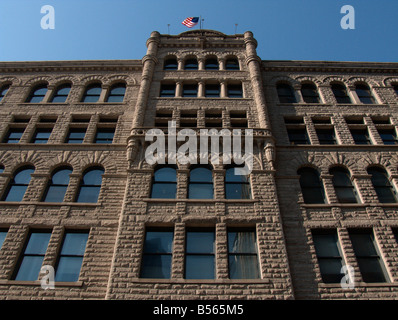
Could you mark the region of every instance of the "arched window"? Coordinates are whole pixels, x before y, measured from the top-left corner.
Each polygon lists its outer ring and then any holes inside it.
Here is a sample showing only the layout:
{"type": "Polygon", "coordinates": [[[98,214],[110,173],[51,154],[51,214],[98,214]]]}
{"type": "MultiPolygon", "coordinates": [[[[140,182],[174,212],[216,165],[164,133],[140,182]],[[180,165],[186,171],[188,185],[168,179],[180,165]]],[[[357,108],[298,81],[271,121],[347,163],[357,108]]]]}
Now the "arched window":
{"type": "Polygon", "coordinates": [[[247,175],[237,175],[235,172],[236,165],[235,167],[229,167],[226,169],[225,180],[225,199],[251,199],[251,192],[249,176],[247,175]]]}
{"type": "Polygon", "coordinates": [[[302,85],[301,90],[302,95],[304,102],[309,103],[318,103],[320,102],[319,97],[316,86],[314,84],[310,83],[306,83],[302,85]]]}
{"type": "Polygon", "coordinates": [[[176,197],[177,185],[176,166],[160,166],[155,170],[152,182],[151,198],[156,198],[175,199],[176,197]]]}
{"type": "Polygon", "coordinates": [[[363,104],[374,104],[375,102],[375,100],[370,91],[370,89],[367,85],[363,84],[360,84],[356,85],[356,92],[359,99],[363,104]]]}
{"type": "Polygon", "coordinates": [[[96,167],[87,169],[82,178],[80,185],[79,191],[77,195],[77,202],[94,203],[98,202],[98,197],[100,192],[102,181],[102,174],[104,173],[104,169],[100,167],[96,167]]]}
{"type": "Polygon", "coordinates": [[[371,167],[366,171],[372,176],[371,179],[374,188],[378,196],[379,202],[384,203],[396,203],[397,201],[396,197],[396,193],[389,180],[387,172],[383,169],[378,167],[371,167]]]}
{"type": "Polygon", "coordinates": [[[8,84],[6,85],[5,85],[1,87],[0,88],[0,102],[2,101],[8,91],[10,87],[10,85],[8,84]]]}
{"type": "Polygon", "coordinates": [[[47,202],[63,202],[64,198],[69,182],[70,175],[72,172],[72,168],[68,167],[63,167],[58,169],[53,173],[51,178],[48,184],[42,201],[47,202]]]}
{"type": "Polygon", "coordinates": [[[173,57],[174,58],[169,58],[164,61],[164,70],[177,70],[178,68],[178,64],[177,59],[173,57]]]}
{"type": "Polygon", "coordinates": [[[31,174],[34,173],[34,166],[26,166],[16,171],[8,186],[7,190],[3,196],[3,201],[22,201],[28,186],[31,179],[31,174]]]}
{"type": "Polygon", "coordinates": [[[42,84],[33,88],[26,101],[28,103],[37,103],[41,102],[44,98],[46,94],[47,90],[47,86],[46,84],[42,84]]]}
{"type": "Polygon", "coordinates": [[[350,104],[351,102],[351,100],[347,93],[346,87],[342,84],[332,84],[332,90],[334,95],[337,102],[338,103],[346,104],[350,104]]]}
{"type": "Polygon", "coordinates": [[[123,83],[117,83],[110,87],[109,93],[107,97],[106,102],[123,102],[125,94],[126,89],[126,85],[123,83]]]}
{"type": "Polygon", "coordinates": [[[359,203],[357,193],[351,180],[350,174],[347,169],[340,167],[335,167],[330,170],[330,174],[333,175],[332,181],[338,201],[341,203],[359,203]]]}
{"type": "Polygon", "coordinates": [[[325,203],[325,194],[321,179],[317,170],[307,167],[305,167],[298,170],[298,175],[300,175],[300,181],[299,179],[301,189],[303,196],[305,204],[318,204],[325,203]]]}
{"type": "Polygon", "coordinates": [[[213,185],[212,170],[207,166],[193,166],[190,171],[189,184],[188,197],[191,199],[213,199],[213,185]]]}
{"type": "Polygon", "coordinates": [[[99,83],[94,83],[96,84],[92,84],[87,87],[83,96],[81,102],[91,102],[93,103],[98,101],[102,90],[101,84],[99,83]]]}
{"type": "Polygon", "coordinates": [[[225,65],[225,69],[228,70],[240,70],[239,63],[239,61],[235,58],[228,58],[226,61],[225,65]]]}
{"type": "Polygon", "coordinates": [[[213,57],[214,58],[210,58],[206,59],[205,64],[205,69],[208,70],[218,70],[219,68],[219,64],[217,58],[213,57]]]}
{"type": "Polygon", "coordinates": [[[186,60],[184,66],[184,70],[198,70],[198,62],[196,58],[191,58],[186,60]]]}
{"type": "Polygon", "coordinates": [[[56,103],[62,103],[66,102],[68,96],[71,88],[71,85],[69,84],[66,84],[59,86],[56,90],[52,98],[51,102],[56,103]]]}
{"type": "Polygon", "coordinates": [[[284,83],[281,83],[277,85],[277,91],[280,103],[296,103],[297,101],[294,93],[294,89],[288,84],[284,83]]]}

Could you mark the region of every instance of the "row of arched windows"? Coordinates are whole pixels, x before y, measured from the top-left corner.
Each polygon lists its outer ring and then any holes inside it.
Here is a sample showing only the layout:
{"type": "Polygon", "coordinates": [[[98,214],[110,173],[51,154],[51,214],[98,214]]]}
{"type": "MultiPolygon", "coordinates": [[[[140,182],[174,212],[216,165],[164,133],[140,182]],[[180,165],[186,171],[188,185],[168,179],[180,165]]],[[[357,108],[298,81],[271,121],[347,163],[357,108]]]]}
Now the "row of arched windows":
{"type": "MultiPolygon", "coordinates": [[[[203,166],[199,165],[190,167],[188,187],[188,199],[213,199],[214,195],[213,176],[212,169],[208,166],[203,166]]],[[[177,187],[177,167],[172,165],[168,165],[166,166],[158,166],[155,170],[152,182],[151,194],[151,198],[172,199],[176,199],[177,187]]],[[[234,166],[226,167],[225,178],[225,199],[251,199],[251,191],[249,177],[245,175],[236,175],[234,166]]]]}
{"type": "MultiPolygon", "coordinates": [[[[299,102],[295,91],[291,85],[286,83],[278,83],[276,87],[280,103],[295,103],[299,102]]],[[[321,103],[321,100],[318,91],[317,87],[312,83],[302,83],[300,91],[303,101],[306,103],[321,103]]],[[[348,104],[355,103],[350,95],[347,90],[346,86],[341,83],[333,83],[331,86],[332,91],[336,100],[338,104],[348,104]]],[[[355,92],[360,102],[364,104],[375,104],[376,100],[367,84],[355,84],[355,92]]],[[[398,95],[398,86],[393,87],[398,95]]]]}
{"type": "MultiPolygon", "coordinates": [[[[87,169],[83,172],[77,193],[76,193],[74,201],[81,203],[97,203],[102,181],[102,176],[104,172],[103,167],[95,166],[87,169]]],[[[63,202],[67,189],[69,185],[70,175],[73,169],[69,166],[63,166],[53,171],[44,191],[41,201],[46,202],[63,202]]],[[[3,201],[8,201],[17,202],[22,201],[30,183],[31,177],[35,170],[36,169],[31,165],[22,167],[15,171],[6,188],[1,199],[3,201]]]]}
{"type": "MultiPolygon", "coordinates": [[[[318,171],[316,169],[308,167],[303,167],[298,170],[300,184],[305,204],[322,204],[327,202],[326,199],[324,187],[318,171]]],[[[334,167],[329,170],[329,172],[332,176],[332,183],[339,203],[359,203],[360,201],[358,193],[352,181],[349,171],[343,167],[334,167]]],[[[371,176],[371,181],[380,203],[394,203],[398,202],[396,192],[390,181],[386,170],[380,167],[372,166],[367,169],[368,174],[371,176]]]]}
{"type": "Polygon", "coordinates": [[[178,69],[187,70],[220,70],[220,69],[233,71],[240,70],[239,62],[237,58],[231,57],[227,58],[223,64],[221,64],[217,57],[213,56],[207,57],[204,61],[203,67],[201,66],[196,57],[189,57],[183,61],[182,60],[182,65],[178,63],[177,57],[173,56],[165,58],[163,68],[165,70],[180,70],[178,69]]]}
{"type": "MultiPolygon", "coordinates": [[[[79,102],[85,102],[94,103],[99,101],[103,89],[101,82],[96,82],[87,86],[79,102]]],[[[126,83],[115,83],[107,91],[104,102],[108,102],[112,103],[123,102],[126,89],[126,83]]],[[[55,88],[52,93],[47,102],[52,103],[65,103],[72,87],[72,83],[63,83],[55,88]]],[[[42,83],[33,87],[30,91],[24,103],[39,103],[43,101],[48,91],[48,84],[42,83]]],[[[7,84],[0,88],[0,103],[6,95],[11,85],[7,84]]]]}

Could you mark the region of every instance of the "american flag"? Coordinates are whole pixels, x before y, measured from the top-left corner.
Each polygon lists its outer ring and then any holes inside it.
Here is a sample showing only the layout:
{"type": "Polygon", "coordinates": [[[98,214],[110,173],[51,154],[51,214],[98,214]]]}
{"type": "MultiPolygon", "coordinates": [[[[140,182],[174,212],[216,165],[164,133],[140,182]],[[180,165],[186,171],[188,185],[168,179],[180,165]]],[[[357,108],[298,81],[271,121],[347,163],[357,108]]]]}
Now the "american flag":
{"type": "Polygon", "coordinates": [[[191,28],[198,24],[199,20],[199,17],[189,17],[185,19],[182,23],[184,25],[188,27],[189,28],[191,28]]]}

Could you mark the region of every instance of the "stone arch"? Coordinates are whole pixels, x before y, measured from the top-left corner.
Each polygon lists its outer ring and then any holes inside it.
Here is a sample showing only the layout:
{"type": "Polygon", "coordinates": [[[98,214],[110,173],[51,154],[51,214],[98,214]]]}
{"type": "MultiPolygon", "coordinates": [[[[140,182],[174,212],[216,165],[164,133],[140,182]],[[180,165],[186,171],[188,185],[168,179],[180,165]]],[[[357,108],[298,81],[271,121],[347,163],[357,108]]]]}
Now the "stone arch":
{"type": "Polygon", "coordinates": [[[311,76],[299,76],[295,78],[296,81],[302,84],[305,83],[312,83],[316,85],[317,86],[321,85],[322,83],[319,79],[311,76]]]}
{"type": "Polygon", "coordinates": [[[25,165],[31,165],[35,167],[35,171],[44,172],[48,169],[47,160],[44,160],[36,151],[30,150],[32,151],[24,151],[18,152],[12,151],[3,151],[0,155],[0,161],[4,166],[6,171],[10,172],[14,172],[18,168],[25,165]]]}
{"type": "Polygon", "coordinates": [[[19,78],[11,76],[7,76],[5,77],[1,77],[0,80],[0,86],[2,86],[6,84],[15,85],[20,85],[22,81],[19,78]]]}
{"type": "Polygon", "coordinates": [[[348,83],[350,86],[354,86],[359,83],[368,85],[371,88],[380,86],[380,84],[376,81],[370,78],[362,77],[352,77],[348,79],[348,83]]]}
{"type": "Polygon", "coordinates": [[[331,76],[324,78],[322,82],[324,83],[322,84],[330,85],[336,83],[340,83],[345,85],[346,87],[348,84],[347,79],[344,78],[339,76],[331,76]]]}
{"type": "Polygon", "coordinates": [[[47,83],[47,85],[48,85],[53,82],[53,78],[48,76],[37,76],[39,77],[35,77],[28,80],[23,84],[26,86],[32,86],[37,85],[43,83],[47,83]]]}
{"type": "Polygon", "coordinates": [[[393,83],[397,83],[398,85],[398,77],[390,77],[383,80],[384,87],[385,86],[389,87],[393,85],[393,83]]]}
{"type": "Polygon", "coordinates": [[[300,82],[292,78],[285,76],[279,76],[271,79],[269,83],[271,85],[275,85],[275,86],[279,83],[285,83],[290,85],[293,87],[301,84],[300,83],[300,82]]]}
{"type": "Polygon", "coordinates": [[[110,156],[111,153],[108,151],[96,151],[87,153],[82,157],[80,157],[79,162],[79,170],[82,172],[88,167],[97,165],[102,166],[107,174],[110,173],[115,173],[119,170],[117,170],[117,166],[116,164],[110,156]]]}

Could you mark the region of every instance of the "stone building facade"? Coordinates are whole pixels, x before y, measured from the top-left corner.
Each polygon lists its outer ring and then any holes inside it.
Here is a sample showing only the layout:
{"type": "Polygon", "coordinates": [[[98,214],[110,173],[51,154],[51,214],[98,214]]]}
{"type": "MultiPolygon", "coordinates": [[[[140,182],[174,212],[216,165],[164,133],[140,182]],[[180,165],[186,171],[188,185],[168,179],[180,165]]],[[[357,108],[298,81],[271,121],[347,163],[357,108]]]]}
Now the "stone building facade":
{"type": "Polygon", "coordinates": [[[395,299],[398,295],[397,202],[383,200],[382,196],[391,193],[394,198],[398,182],[398,162],[396,140],[398,97],[398,65],[394,63],[327,62],[305,61],[262,61],[256,53],[257,42],[250,31],[240,35],[226,35],[212,30],[195,30],[172,36],[153,32],[147,42],[147,53],[142,60],[102,61],[8,62],[0,63],[0,198],[0,234],[3,240],[0,252],[0,294],[3,299],[331,299],[339,298],[364,299],[380,298],[395,299]],[[153,193],[157,170],[165,167],[146,162],[145,151],[151,142],[144,138],[151,128],[162,128],[168,138],[170,128],[166,128],[169,121],[175,121],[177,129],[190,128],[198,138],[201,129],[251,129],[253,144],[253,167],[247,181],[249,194],[239,197],[228,197],[228,165],[209,162],[210,181],[198,181],[211,188],[212,198],[191,196],[194,165],[178,163],[174,168],[175,178],[161,190],[174,193],[173,197],[156,197],[153,193]],[[65,264],[76,277],[57,280],[53,289],[43,289],[41,280],[46,273],[36,275],[41,266],[51,266],[61,274],[65,264]],[[347,289],[338,281],[326,280],[336,275],[336,265],[348,267],[354,283],[347,289]],[[230,242],[238,234],[246,234],[250,249],[237,250],[230,242]],[[383,169],[388,182],[381,186],[373,178],[371,168],[383,169]],[[203,268],[211,264],[211,276],[195,278],[195,261],[203,268]],[[195,251],[200,245],[195,235],[205,235],[213,246],[206,251],[195,251]],[[75,249],[68,236],[86,234],[84,244],[75,249]],[[68,172],[68,182],[58,182],[55,175],[60,172],[68,172]],[[55,190],[64,197],[56,202],[48,195],[55,190]],[[48,240],[34,246],[29,244],[35,237],[48,240]],[[303,178],[305,174],[318,175],[307,184],[303,178]],[[96,172],[102,173],[95,183],[88,178],[96,172]],[[161,269],[163,277],[152,276],[161,269]],[[243,271],[247,262],[251,271],[243,271]],[[168,241],[168,249],[160,246],[168,241]]]}

